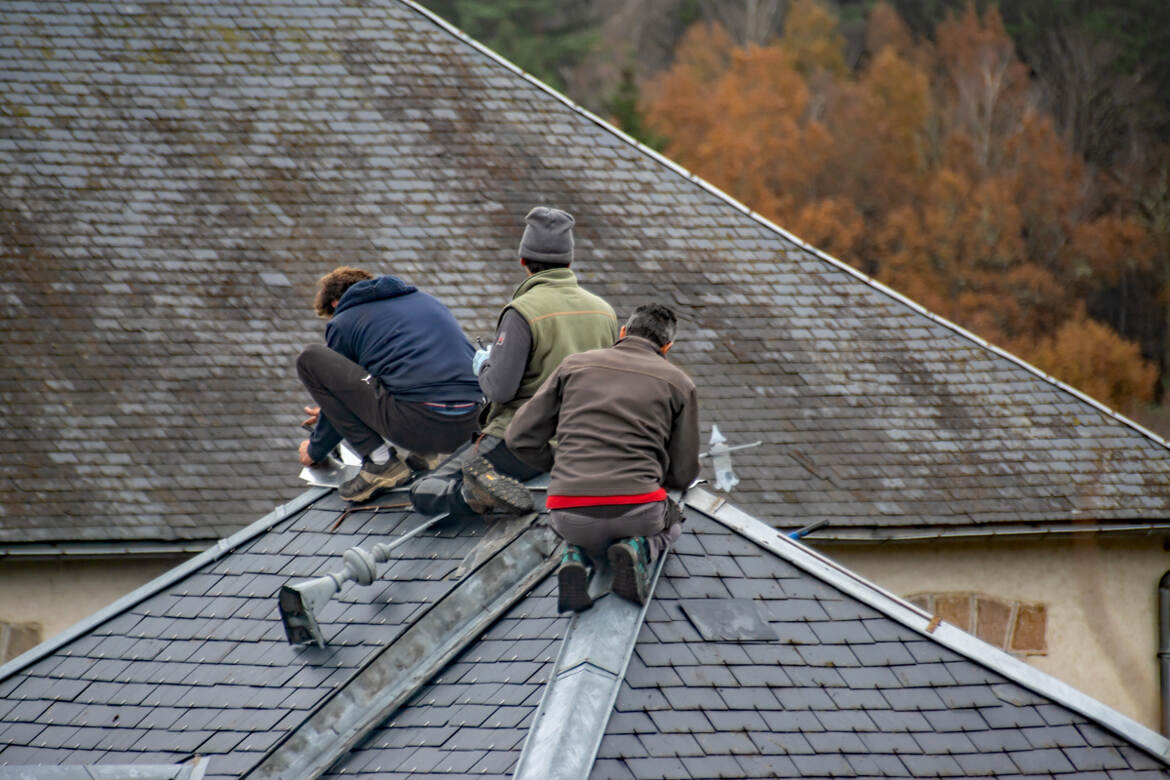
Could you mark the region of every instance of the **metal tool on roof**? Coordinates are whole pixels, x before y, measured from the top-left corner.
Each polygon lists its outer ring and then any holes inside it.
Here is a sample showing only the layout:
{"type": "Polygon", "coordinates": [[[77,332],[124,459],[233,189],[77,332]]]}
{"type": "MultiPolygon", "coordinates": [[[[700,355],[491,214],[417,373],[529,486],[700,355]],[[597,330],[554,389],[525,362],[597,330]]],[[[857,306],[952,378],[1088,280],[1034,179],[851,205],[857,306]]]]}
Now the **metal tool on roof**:
{"type": "Polygon", "coordinates": [[[726,445],[727,439],[720,431],[717,424],[712,426],[709,451],[700,453],[699,458],[711,456],[716,475],[715,488],[725,492],[730,491],[739,481],[733,470],[730,456],[731,452],[755,447],[761,445],[763,441],[757,441],[746,444],[731,446],[726,445]]]}
{"type": "Polygon", "coordinates": [[[370,550],[355,546],[348,549],[342,555],[344,565],[342,570],[296,584],[282,586],[278,596],[278,605],[288,642],[293,645],[314,643],[319,647],[324,647],[326,643],[317,620],[318,613],[341,588],[345,582],[352,581],[364,586],[371,585],[376,577],[376,564],[387,562],[393,550],[449,516],[442,513],[430,519],[390,543],[378,543],[370,550]]]}
{"type": "Polygon", "coordinates": [[[830,521],[826,517],[815,521],[787,534],[788,538],[798,540],[828,525],[830,521]]]}

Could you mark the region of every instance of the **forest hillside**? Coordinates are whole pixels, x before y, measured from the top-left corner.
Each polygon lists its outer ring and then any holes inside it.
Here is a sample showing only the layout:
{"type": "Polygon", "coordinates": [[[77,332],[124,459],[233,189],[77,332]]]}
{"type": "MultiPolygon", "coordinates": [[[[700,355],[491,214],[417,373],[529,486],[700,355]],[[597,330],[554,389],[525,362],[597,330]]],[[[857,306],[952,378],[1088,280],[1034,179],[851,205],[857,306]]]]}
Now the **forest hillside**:
{"type": "Polygon", "coordinates": [[[593,0],[576,4],[551,0],[429,0],[430,8],[528,70],[805,240],[1165,435],[1170,432],[1166,392],[1170,369],[1170,4],[1150,0],[1098,3],[1081,0],[1017,0],[1001,4],[955,0],[730,0],[593,0]]]}

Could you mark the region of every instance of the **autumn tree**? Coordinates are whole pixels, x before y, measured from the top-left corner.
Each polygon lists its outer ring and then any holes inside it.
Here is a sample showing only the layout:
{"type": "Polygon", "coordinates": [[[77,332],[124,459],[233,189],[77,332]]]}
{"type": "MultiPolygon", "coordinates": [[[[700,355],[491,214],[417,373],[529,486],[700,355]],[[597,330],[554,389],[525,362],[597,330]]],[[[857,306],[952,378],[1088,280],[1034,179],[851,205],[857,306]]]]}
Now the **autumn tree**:
{"type": "Polygon", "coordinates": [[[708,24],[691,29],[680,44],[675,65],[648,86],[644,108],[648,126],[667,140],[665,152],[752,207],[820,247],[862,267],[941,314],[1083,386],[1119,405],[1149,399],[1156,373],[1140,357],[1136,346],[1087,316],[1083,301],[1097,291],[1147,275],[1157,254],[1148,223],[1101,196],[1097,179],[1047,114],[994,6],[981,12],[972,3],[939,24],[931,42],[914,37],[889,4],[878,3],[869,17],[868,54],[857,71],[846,67],[845,46],[829,10],[812,0],[793,0],[781,35],[763,45],[739,46],[721,26],[708,24]],[[1080,356],[1058,354],[1083,342],[1080,356]],[[1111,350],[1121,361],[1101,357],[1111,350]]]}

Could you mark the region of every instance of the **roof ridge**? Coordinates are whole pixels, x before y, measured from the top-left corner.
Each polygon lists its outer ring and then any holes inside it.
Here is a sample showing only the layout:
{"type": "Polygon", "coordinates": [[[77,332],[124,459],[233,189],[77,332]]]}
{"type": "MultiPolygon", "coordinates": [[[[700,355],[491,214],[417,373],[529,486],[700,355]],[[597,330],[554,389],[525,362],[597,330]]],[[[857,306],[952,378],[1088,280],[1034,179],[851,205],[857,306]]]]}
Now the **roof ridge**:
{"type": "Polygon", "coordinates": [[[1041,694],[1077,712],[1170,765],[1170,739],[1156,732],[1060,680],[945,622],[938,622],[929,613],[899,597],[743,511],[723,499],[700,488],[691,488],[684,497],[688,505],[813,576],[861,601],[911,629],[1037,693],[1041,694]]]}
{"type": "Polygon", "coordinates": [[[229,553],[239,546],[270,530],[274,526],[302,510],[334,489],[314,486],[290,501],[276,507],[266,515],[232,535],[216,542],[212,547],[174,567],[47,640],[0,666],[0,681],[5,679],[48,655],[169,586],[229,553]]]}
{"type": "MultiPolygon", "coordinates": [[[[513,771],[513,780],[546,780],[589,777],[603,739],[665,562],[669,550],[653,564],[646,602],[639,607],[611,593],[612,598],[594,602],[592,608],[572,616],[513,771]]],[[[598,572],[593,579],[593,587],[606,587],[598,572]]]]}
{"type": "Polygon", "coordinates": [[[930,311],[920,304],[843,261],[812,245],[773,222],[706,180],[637,140],[470,36],[414,0],[396,0],[419,13],[493,60],[561,102],[567,107],[708,192],[768,229],[772,230],[801,248],[838,269],[844,271],[865,284],[998,356],[1006,359],[1037,377],[1083,401],[1169,450],[1170,441],[1096,399],[1049,374],[1021,358],[942,316],[930,311]]]}

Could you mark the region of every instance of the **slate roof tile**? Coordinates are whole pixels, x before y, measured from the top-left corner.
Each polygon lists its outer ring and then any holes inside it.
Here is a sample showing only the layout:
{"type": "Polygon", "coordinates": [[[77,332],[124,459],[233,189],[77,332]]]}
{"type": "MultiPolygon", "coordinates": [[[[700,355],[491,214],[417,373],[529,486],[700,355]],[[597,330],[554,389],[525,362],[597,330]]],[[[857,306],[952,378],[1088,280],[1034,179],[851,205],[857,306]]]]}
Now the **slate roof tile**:
{"type": "Polygon", "coordinates": [[[407,4],[389,1],[353,14],[334,0],[309,13],[292,0],[265,0],[266,17],[224,16],[200,2],[174,3],[128,27],[111,21],[100,2],[63,6],[7,4],[0,41],[0,71],[16,105],[0,162],[6,200],[24,205],[7,217],[6,276],[16,293],[0,309],[6,350],[21,373],[0,372],[0,386],[15,421],[0,461],[17,464],[0,484],[1,541],[210,540],[225,536],[299,489],[284,457],[300,439],[291,414],[306,398],[289,366],[300,347],[321,337],[307,306],[315,280],[335,257],[425,280],[452,308],[469,334],[487,334],[516,279],[510,257],[527,207],[550,197],[576,213],[581,275],[623,313],[650,294],[675,301],[686,323],[675,354],[704,390],[704,430],[717,421],[731,441],[764,440],[762,447],[736,454],[738,502],[788,528],[827,515],[837,528],[956,527],[1072,520],[1087,509],[1101,521],[1162,521],[1170,504],[1170,473],[1163,444],[943,326],[741,212],[429,21],[407,4]],[[267,17],[285,19],[301,42],[274,47],[258,33],[267,17]],[[160,48],[165,57],[115,61],[109,55],[126,47],[160,48]],[[236,38],[230,49],[215,36],[176,35],[212,22],[236,38]],[[52,329],[31,328],[30,311],[53,323],[52,329]],[[1098,479],[1101,452],[1113,470],[1098,479]],[[809,468],[787,457],[798,446],[809,468]],[[997,469],[1005,459],[1031,468],[997,469]]]}

